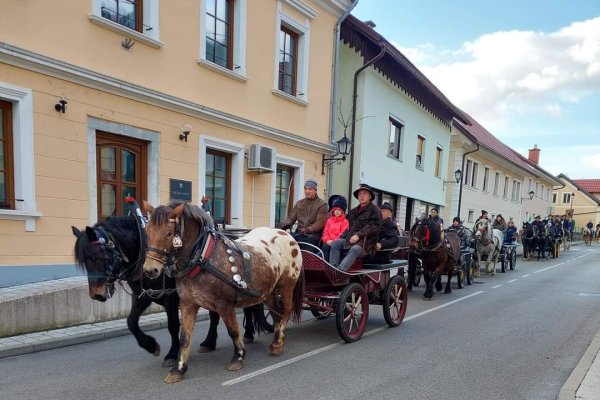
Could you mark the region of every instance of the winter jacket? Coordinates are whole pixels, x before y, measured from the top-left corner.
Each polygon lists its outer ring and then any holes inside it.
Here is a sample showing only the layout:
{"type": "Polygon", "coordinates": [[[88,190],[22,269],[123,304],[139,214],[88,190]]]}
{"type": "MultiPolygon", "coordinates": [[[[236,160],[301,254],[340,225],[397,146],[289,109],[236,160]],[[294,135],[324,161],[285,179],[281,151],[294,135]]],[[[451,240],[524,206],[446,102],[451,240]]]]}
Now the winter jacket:
{"type": "MultiPolygon", "coordinates": [[[[396,223],[391,218],[387,218],[382,221],[377,243],[381,243],[381,250],[387,250],[396,248],[399,244],[400,238],[396,223]]],[[[365,260],[368,263],[382,264],[391,262],[391,251],[378,251],[372,256],[365,260]]]]}
{"type": "Polygon", "coordinates": [[[381,210],[374,203],[370,203],[363,207],[359,206],[352,209],[349,213],[347,217],[349,224],[349,228],[342,236],[346,241],[345,247],[348,248],[354,245],[358,245],[363,247],[363,254],[373,255],[375,251],[381,224],[381,210]],[[351,244],[349,240],[353,235],[357,235],[359,239],[358,243],[351,244]]]}
{"type": "Polygon", "coordinates": [[[327,203],[317,196],[312,199],[305,198],[298,201],[290,214],[281,226],[282,229],[290,228],[296,221],[298,222],[297,231],[307,234],[321,234],[325,226],[327,219],[327,203]],[[303,228],[306,231],[302,232],[303,228]]]}
{"type": "Polygon", "coordinates": [[[518,229],[514,226],[506,228],[505,238],[504,242],[507,244],[515,243],[517,239],[518,229]]]}
{"type": "Polygon", "coordinates": [[[496,219],[493,223],[492,226],[493,229],[497,229],[504,233],[506,232],[507,226],[506,222],[503,218],[499,223],[496,219]]]}
{"type": "Polygon", "coordinates": [[[326,243],[330,240],[335,240],[339,239],[342,234],[349,228],[349,223],[344,213],[339,216],[333,215],[333,209],[331,215],[328,219],[324,228],[322,238],[322,242],[326,243]]]}

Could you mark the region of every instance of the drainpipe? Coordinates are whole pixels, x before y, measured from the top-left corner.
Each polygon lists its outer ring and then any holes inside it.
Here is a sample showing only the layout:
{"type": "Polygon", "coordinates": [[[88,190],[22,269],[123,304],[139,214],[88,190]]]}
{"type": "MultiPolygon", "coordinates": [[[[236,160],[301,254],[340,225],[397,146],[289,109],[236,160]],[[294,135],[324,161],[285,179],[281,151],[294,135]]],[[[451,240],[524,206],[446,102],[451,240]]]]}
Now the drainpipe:
{"type": "Polygon", "coordinates": [[[352,108],[351,139],[353,148],[350,155],[349,175],[348,188],[348,201],[350,205],[352,197],[352,185],[354,165],[354,157],[355,153],[354,149],[355,141],[355,131],[357,100],[357,94],[358,76],[361,72],[380,59],[384,56],[386,52],[386,48],[384,43],[379,43],[381,50],[379,54],[359,68],[354,75],[353,89],[352,108]]]}
{"type": "MultiPolygon", "coordinates": [[[[460,187],[459,188],[459,192],[458,207],[457,216],[460,218],[461,203],[462,197],[463,188],[464,184],[464,180],[461,179],[460,187]]],[[[466,156],[473,153],[478,151],[480,147],[479,143],[476,144],[476,149],[468,152],[464,153],[462,157],[461,169],[464,173],[464,167],[466,156]]]]}
{"type": "MultiPolygon", "coordinates": [[[[335,26],[334,33],[334,49],[332,69],[332,85],[330,111],[329,142],[331,143],[335,142],[336,115],[337,113],[337,95],[338,75],[339,57],[340,35],[341,25],[358,3],[359,0],[354,0],[342,16],[338,20],[335,26]]],[[[326,194],[327,198],[331,195],[332,185],[332,165],[331,164],[327,175],[326,194]]]]}

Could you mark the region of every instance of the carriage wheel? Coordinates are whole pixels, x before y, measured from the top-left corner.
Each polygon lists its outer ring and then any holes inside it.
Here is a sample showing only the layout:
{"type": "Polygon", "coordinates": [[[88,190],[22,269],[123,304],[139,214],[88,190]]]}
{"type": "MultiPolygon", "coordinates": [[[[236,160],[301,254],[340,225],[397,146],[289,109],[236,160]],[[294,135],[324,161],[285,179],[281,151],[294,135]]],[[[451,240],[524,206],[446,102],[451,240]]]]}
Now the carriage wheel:
{"type": "Polygon", "coordinates": [[[422,267],[417,267],[417,271],[416,269],[415,274],[413,285],[414,287],[419,286],[420,283],[422,278],[422,267]]]}
{"type": "Polygon", "coordinates": [[[332,308],[333,300],[331,299],[315,298],[314,299],[310,299],[319,305],[328,309],[326,311],[316,308],[311,308],[310,311],[315,318],[319,320],[324,319],[330,316],[333,312],[333,306],[332,308]]]}
{"type": "MultiPolygon", "coordinates": [[[[501,260],[501,272],[504,273],[506,272],[507,268],[508,261],[506,252],[502,254],[500,254],[501,260]]],[[[503,249],[504,251],[506,250],[504,249],[503,249]]]]}
{"type": "Polygon", "coordinates": [[[464,257],[465,262],[466,266],[466,279],[467,285],[471,285],[473,281],[473,265],[472,267],[473,262],[472,255],[467,253],[464,257]]]}
{"type": "Polygon", "coordinates": [[[271,311],[267,306],[266,308],[263,304],[263,310],[265,318],[264,327],[265,331],[270,333],[274,332],[274,328],[273,323],[274,325],[273,315],[271,311]]]}
{"type": "Polygon", "coordinates": [[[516,269],[517,257],[516,249],[514,248],[513,248],[510,254],[509,265],[510,263],[510,270],[514,270],[516,269]]]}
{"type": "Polygon", "coordinates": [[[464,264],[460,263],[456,268],[455,271],[457,278],[458,289],[462,289],[464,284],[466,272],[465,274],[465,268],[464,264]]]}
{"type": "Polygon", "coordinates": [[[407,291],[404,279],[396,275],[391,278],[385,288],[383,298],[383,312],[384,318],[387,324],[392,327],[400,325],[404,318],[407,308],[407,291]]]}
{"type": "Polygon", "coordinates": [[[336,326],[339,334],[346,342],[350,343],[359,340],[366,328],[367,324],[369,309],[367,294],[363,286],[354,282],[346,286],[342,291],[337,305],[336,318],[336,326]]]}

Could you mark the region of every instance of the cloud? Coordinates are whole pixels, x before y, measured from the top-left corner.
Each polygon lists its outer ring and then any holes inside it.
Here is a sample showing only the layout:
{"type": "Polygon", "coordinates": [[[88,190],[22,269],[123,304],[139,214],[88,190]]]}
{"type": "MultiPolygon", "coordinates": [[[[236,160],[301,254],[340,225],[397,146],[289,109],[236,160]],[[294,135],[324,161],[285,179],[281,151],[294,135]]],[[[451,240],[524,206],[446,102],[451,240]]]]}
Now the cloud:
{"type": "MultiPolygon", "coordinates": [[[[600,175],[600,144],[588,144],[584,145],[575,145],[567,148],[566,146],[540,146],[540,165],[549,172],[555,175],[563,173],[572,179],[585,179],[598,178],[600,175]]],[[[526,157],[528,153],[528,148],[518,148],[517,151],[526,157]]]]}
{"type": "Polygon", "coordinates": [[[540,118],[549,115],[560,118],[563,114],[562,103],[578,103],[592,94],[600,91],[600,17],[574,23],[557,31],[548,33],[533,31],[502,31],[483,35],[466,43],[459,49],[440,49],[430,43],[414,48],[399,48],[453,102],[472,115],[492,132],[508,125],[508,119],[533,113],[540,118]]]}

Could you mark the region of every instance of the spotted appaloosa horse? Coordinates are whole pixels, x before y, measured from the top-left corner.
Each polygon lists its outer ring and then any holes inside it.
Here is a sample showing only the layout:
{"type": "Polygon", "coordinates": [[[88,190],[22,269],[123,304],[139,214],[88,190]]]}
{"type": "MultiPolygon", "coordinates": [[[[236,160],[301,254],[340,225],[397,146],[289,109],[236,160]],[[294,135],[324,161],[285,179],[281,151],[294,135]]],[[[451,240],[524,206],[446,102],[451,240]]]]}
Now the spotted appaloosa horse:
{"type": "Polygon", "coordinates": [[[486,258],[486,274],[495,275],[495,266],[498,261],[499,256],[502,249],[503,241],[503,235],[501,231],[497,229],[491,229],[490,222],[486,219],[480,219],[475,226],[475,235],[477,259],[477,266],[476,271],[479,272],[481,261],[484,255],[486,258]],[[493,261],[491,269],[489,266],[493,261]]]}
{"type": "Polygon", "coordinates": [[[145,202],[143,207],[152,213],[147,229],[148,245],[144,270],[149,277],[158,277],[166,267],[174,274],[180,301],[182,323],[180,352],[178,365],[171,370],[165,379],[167,383],[179,382],[185,373],[190,352],[192,335],[199,307],[218,312],[225,324],[234,345],[234,355],[227,367],[228,370],[239,370],[243,365],[245,350],[235,313],[235,308],[264,302],[272,312],[274,323],[274,339],[269,348],[269,354],[278,355],[283,349],[286,325],[289,319],[299,323],[302,306],[304,287],[304,278],[300,249],[297,242],[283,230],[267,228],[257,228],[235,241],[226,238],[210,228],[210,217],[199,207],[185,203],[173,208],[161,205],[155,209],[145,202]]]}

